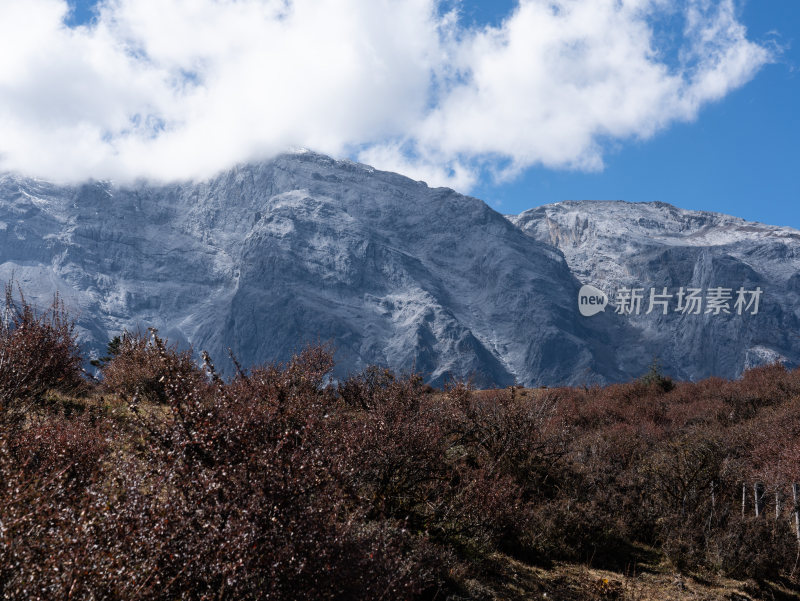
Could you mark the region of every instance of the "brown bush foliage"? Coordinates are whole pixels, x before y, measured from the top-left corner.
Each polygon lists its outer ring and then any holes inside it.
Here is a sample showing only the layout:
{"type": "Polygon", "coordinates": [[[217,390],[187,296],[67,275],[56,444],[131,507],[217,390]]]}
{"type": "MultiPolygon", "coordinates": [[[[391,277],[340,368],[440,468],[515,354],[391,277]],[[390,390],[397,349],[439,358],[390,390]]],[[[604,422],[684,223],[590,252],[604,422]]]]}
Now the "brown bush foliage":
{"type": "Polygon", "coordinates": [[[48,310],[40,313],[26,300],[21,290],[17,289],[17,300],[14,294],[14,283],[10,282],[5,289],[5,302],[0,323],[0,411],[16,409],[18,405],[26,406],[35,401],[45,392],[50,389],[73,391],[83,384],[80,353],[74,332],[74,325],[68,318],[62,301],[56,296],[48,310]]]}
{"type": "MultiPolygon", "coordinates": [[[[0,411],[0,599],[397,599],[466,598],[463,582],[477,577],[498,550],[529,562],[570,559],[634,570],[645,545],[681,571],[755,578],[794,578],[798,545],[792,522],[791,484],[800,478],[799,373],[775,365],[753,370],[734,382],[711,379],[699,383],[639,381],[605,387],[477,392],[458,382],[432,395],[420,377],[371,368],[335,384],[328,380],[334,361],[329,348],[312,346],[285,363],[239,370],[230,382],[219,377],[207,356],[204,368],[155,333],[122,336],[118,353],[104,366],[102,389],[124,399],[123,416],[109,409],[27,414],[23,421],[0,411]],[[760,517],[753,515],[753,483],[763,483],[766,505],[760,517]]],[[[56,341],[67,342],[64,313],[45,322],[22,311],[22,322],[54,327],[56,341]]],[[[23,350],[40,355],[42,346],[17,344],[17,362],[27,365],[23,350]]],[[[42,387],[17,388],[16,399],[42,387]]]]}
{"type": "Polygon", "coordinates": [[[170,345],[163,339],[158,336],[157,330],[151,328],[146,335],[138,331],[134,333],[126,331],[120,337],[113,356],[109,357],[101,369],[103,390],[134,402],[166,403],[168,381],[177,382],[178,377],[191,379],[194,385],[203,378],[203,374],[193,360],[191,350],[179,351],[176,345],[170,345]]]}

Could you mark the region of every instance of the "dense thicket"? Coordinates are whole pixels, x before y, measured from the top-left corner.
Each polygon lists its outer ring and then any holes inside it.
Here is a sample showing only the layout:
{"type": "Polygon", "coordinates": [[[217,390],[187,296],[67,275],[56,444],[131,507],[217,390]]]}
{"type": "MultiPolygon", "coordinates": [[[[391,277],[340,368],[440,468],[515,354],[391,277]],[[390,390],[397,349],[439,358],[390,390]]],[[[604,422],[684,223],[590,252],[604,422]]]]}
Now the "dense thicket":
{"type": "Polygon", "coordinates": [[[475,391],[460,383],[433,393],[418,378],[373,368],[335,385],[326,379],[334,363],[329,348],[310,347],[285,364],[255,368],[224,382],[207,359],[201,368],[153,332],[123,336],[103,365],[104,381],[79,399],[56,392],[62,386],[75,390],[76,355],[71,329],[58,305],[39,316],[21,298],[0,335],[0,367],[44,362],[44,370],[6,368],[0,412],[0,599],[435,599],[475,596],[463,584],[480,573],[496,550],[536,564],[561,558],[632,570],[646,548],[661,554],[679,571],[761,578],[794,578],[798,549],[791,484],[800,481],[800,373],[776,365],[749,370],[740,381],[709,380],[664,386],[661,377],[608,387],[475,391]],[[755,517],[755,491],[763,491],[760,517],[755,517]]]}
{"type": "Polygon", "coordinates": [[[21,290],[14,291],[14,283],[6,285],[0,324],[0,410],[12,411],[24,411],[27,404],[49,389],[74,390],[82,385],[82,361],[74,332],[74,326],[68,317],[61,299],[57,295],[46,311],[39,313],[27,302],[21,290]]]}

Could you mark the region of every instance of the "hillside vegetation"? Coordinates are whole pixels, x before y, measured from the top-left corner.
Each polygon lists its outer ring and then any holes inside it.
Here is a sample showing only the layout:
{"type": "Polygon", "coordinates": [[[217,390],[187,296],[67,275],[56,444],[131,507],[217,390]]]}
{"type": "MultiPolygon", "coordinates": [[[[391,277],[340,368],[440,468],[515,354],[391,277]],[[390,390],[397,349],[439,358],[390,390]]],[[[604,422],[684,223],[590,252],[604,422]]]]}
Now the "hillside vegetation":
{"type": "Polygon", "coordinates": [[[749,370],[739,381],[673,382],[655,370],[638,381],[604,387],[476,391],[458,381],[438,392],[425,385],[421,377],[372,368],[335,384],[328,380],[334,356],[328,347],[309,347],[284,364],[239,369],[231,380],[219,378],[208,356],[203,367],[153,332],[125,334],[109,345],[109,355],[98,362],[101,380],[87,379],[69,320],[59,303],[41,315],[8,288],[6,318],[0,331],[0,599],[21,599],[796,599],[799,550],[792,484],[800,481],[800,373],[775,365],[749,370]]]}

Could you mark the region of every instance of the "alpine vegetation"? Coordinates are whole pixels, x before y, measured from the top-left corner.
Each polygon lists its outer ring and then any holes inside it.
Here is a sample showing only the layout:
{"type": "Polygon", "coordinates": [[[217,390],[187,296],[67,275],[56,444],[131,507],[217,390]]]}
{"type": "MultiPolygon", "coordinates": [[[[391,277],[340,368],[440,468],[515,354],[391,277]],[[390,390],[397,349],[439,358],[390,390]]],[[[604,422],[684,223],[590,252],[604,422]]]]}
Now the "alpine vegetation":
{"type": "Polygon", "coordinates": [[[786,587],[797,587],[796,558],[800,535],[797,502],[800,456],[795,445],[800,374],[776,364],[747,371],[739,381],[672,382],[654,362],[650,373],[635,382],[604,387],[474,390],[459,381],[435,391],[418,376],[372,367],[336,383],[328,379],[335,362],[328,347],[309,347],[282,363],[237,369],[231,378],[221,378],[207,353],[201,367],[155,331],[120,336],[102,363],[99,382],[81,379],[70,324],[58,307],[40,315],[21,296],[14,299],[13,320],[0,334],[0,348],[16,367],[44,361],[54,371],[5,370],[0,420],[0,594],[5,599],[381,599],[466,599],[552,597],[567,599],[638,598],[644,587],[675,586],[673,574],[693,575],[720,600],[743,589],[759,598],[776,593],[776,578],[786,587]],[[570,572],[570,561],[618,573],[617,578],[570,572]]]}

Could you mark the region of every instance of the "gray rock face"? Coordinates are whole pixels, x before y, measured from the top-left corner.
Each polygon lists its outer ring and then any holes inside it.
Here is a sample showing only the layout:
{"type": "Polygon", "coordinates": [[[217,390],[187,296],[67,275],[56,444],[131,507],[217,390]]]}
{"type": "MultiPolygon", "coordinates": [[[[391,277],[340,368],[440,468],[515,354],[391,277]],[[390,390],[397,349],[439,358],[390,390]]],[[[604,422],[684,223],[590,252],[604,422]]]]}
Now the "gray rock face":
{"type": "Polygon", "coordinates": [[[94,182],[68,188],[12,175],[0,175],[0,280],[18,279],[29,299],[44,307],[58,290],[78,322],[81,339],[88,353],[101,354],[108,340],[123,330],[155,326],[172,341],[208,352],[225,371],[229,347],[244,365],[285,359],[308,343],[332,341],[335,346],[339,377],[373,363],[423,373],[433,383],[471,375],[478,386],[579,384],[627,379],[641,375],[655,354],[674,377],[735,376],[746,366],[782,357],[797,363],[800,347],[797,333],[800,287],[800,231],[754,224],[726,216],[684,211],[665,205],[563,203],[542,207],[507,219],[476,199],[361,165],[304,152],[236,168],[206,181],[157,186],[144,183],[126,187],[94,182]],[[610,309],[589,318],[579,315],[577,299],[581,283],[593,283],[610,294],[617,286],[762,286],[761,313],[751,316],[673,315],[617,315],[610,309]]]}
{"type": "Polygon", "coordinates": [[[617,361],[634,365],[641,371],[652,357],[657,356],[666,372],[680,379],[696,379],[711,375],[735,377],[748,367],[780,359],[791,365],[800,364],[800,232],[791,228],[769,226],[715,213],[682,210],[663,203],[567,201],[533,209],[508,218],[532,238],[559,247],[578,280],[597,286],[612,297],[621,288],[643,288],[646,298],[651,288],[676,295],[680,287],[708,290],[719,286],[732,289],[731,314],[705,314],[705,304],[700,315],[684,314],[676,310],[678,298],[673,298],[667,315],[662,314],[660,305],[648,316],[649,298],[644,299],[641,315],[614,315],[633,328],[633,337],[617,341],[617,361]],[[738,315],[734,308],[738,288],[763,290],[757,315],[750,310],[738,315]]]}
{"type": "Polygon", "coordinates": [[[576,320],[575,303],[578,285],[560,251],[525,234],[481,201],[349,162],[338,162],[310,152],[280,156],[271,162],[240,167],[203,183],[123,187],[101,182],[68,188],[8,175],[0,178],[0,276],[6,280],[14,274],[30,297],[42,305],[58,289],[77,319],[85,346],[99,353],[121,329],[154,326],[172,340],[210,352],[219,366],[225,364],[229,346],[244,365],[284,359],[310,341],[334,341],[340,375],[377,363],[399,369],[416,369],[438,385],[451,376],[473,376],[478,385],[561,383],[627,377],[611,359],[609,320],[576,320]]]}

